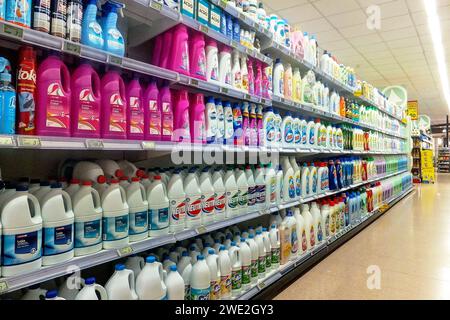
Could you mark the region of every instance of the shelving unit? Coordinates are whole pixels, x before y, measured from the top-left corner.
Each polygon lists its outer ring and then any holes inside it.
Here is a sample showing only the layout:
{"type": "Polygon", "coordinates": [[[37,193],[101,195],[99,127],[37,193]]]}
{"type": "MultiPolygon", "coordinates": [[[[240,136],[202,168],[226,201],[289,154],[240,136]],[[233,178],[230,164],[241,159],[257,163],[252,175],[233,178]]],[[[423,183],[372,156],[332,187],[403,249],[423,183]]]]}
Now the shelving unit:
{"type": "Polygon", "coordinates": [[[413,142],[412,155],[413,161],[413,165],[412,169],[413,179],[415,183],[421,183],[434,182],[434,178],[432,179],[428,178],[428,176],[432,176],[431,171],[435,172],[434,171],[434,162],[424,158],[424,152],[434,152],[434,144],[432,139],[426,132],[420,131],[412,136],[413,142]]]}
{"type": "Polygon", "coordinates": [[[450,173],[450,148],[442,148],[442,147],[438,149],[437,168],[439,173],[450,173]]]}

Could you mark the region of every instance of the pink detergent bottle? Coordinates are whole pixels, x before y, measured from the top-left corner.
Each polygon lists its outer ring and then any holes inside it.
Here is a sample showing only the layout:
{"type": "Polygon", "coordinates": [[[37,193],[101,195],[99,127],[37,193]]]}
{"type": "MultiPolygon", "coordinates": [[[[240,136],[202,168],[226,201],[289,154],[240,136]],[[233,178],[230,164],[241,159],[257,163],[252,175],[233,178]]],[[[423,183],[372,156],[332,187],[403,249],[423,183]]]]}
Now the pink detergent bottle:
{"type": "Polygon", "coordinates": [[[269,79],[266,73],[264,72],[262,72],[262,75],[261,80],[262,78],[261,85],[262,90],[261,95],[262,97],[267,99],[271,99],[269,92],[270,82],[269,84],[269,79]]]}
{"type": "Polygon", "coordinates": [[[263,146],[264,144],[264,139],[265,135],[263,125],[263,109],[261,105],[258,105],[257,107],[256,120],[256,124],[258,140],[258,146],[263,146]]]}
{"type": "Polygon", "coordinates": [[[162,51],[163,45],[163,34],[156,36],[154,43],[151,60],[151,64],[156,66],[160,66],[160,59],[162,51]]]}
{"type": "Polygon", "coordinates": [[[249,118],[250,119],[249,126],[249,137],[250,135],[249,144],[251,146],[257,146],[258,144],[258,135],[257,122],[257,118],[256,109],[257,109],[256,105],[252,103],[250,107],[250,111],[249,118]]]}
{"type": "Polygon", "coordinates": [[[70,74],[68,69],[59,57],[52,55],[45,59],[40,65],[37,72],[37,95],[36,118],[36,131],[37,135],[54,136],[70,136],[71,133],[70,128],[71,90],[70,74]]]}
{"type": "Polygon", "coordinates": [[[161,141],[161,108],[158,102],[158,97],[159,93],[157,85],[155,80],[152,80],[146,90],[143,97],[144,105],[144,115],[145,119],[144,124],[145,139],[153,141],[161,141]]]}
{"type": "Polygon", "coordinates": [[[127,103],[128,107],[127,112],[127,138],[131,140],[144,140],[144,106],[142,102],[142,88],[138,78],[135,78],[129,82],[126,90],[127,94],[127,103]]]}
{"type": "Polygon", "coordinates": [[[206,144],[205,119],[205,110],[204,97],[202,93],[197,93],[192,95],[189,116],[190,120],[190,124],[191,140],[193,143],[202,144],[206,144]]]}
{"type": "Polygon", "coordinates": [[[249,58],[248,61],[248,67],[247,65],[248,71],[248,79],[249,93],[250,95],[254,95],[255,93],[255,83],[254,70],[253,68],[254,64],[253,60],[249,58]]]}
{"type": "Polygon", "coordinates": [[[81,65],[73,72],[71,80],[72,90],[71,128],[72,136],[75,137],[96,138],[100,138],[100,110],[101,106],[100,79],[97,73],[90,64],[86,63],[81,65]]]}
{"type": "Polygon", "coordinates": [[[199,32],[192,31],[189,42],[189,53],[190,73],[191,77],[194,77],[206,81],[206,59],[205,44],[205,40],[203,34],[199,32]]]}
{"type": "Polygon", "coordinates": [[[162,47],[161,54],[159,62],[159,66],[162,68],[169,68],[169,61],[172,47],[173,39],[173,32],[172,30],[168,30],[163,34],[162,39],[162,47]]]}
{"type": "Polygon", "coordinates": [[[187,76],[190,76],[189,57],[189,52],[188,43],[189,37],[187,27],[182,24],[178,24],[173,30],[172,47],[170,51],[170,57],[168,61],[168,68],[174,71],[187,76]]]}
{"type": "Polygon", "coordinates": [[[189,110],[189,98],[187,90],[181,90],[175,95],[174,108],[173,112],[174,114],[174,130],[172,138],[172,141],[179,142],[185,141],[186,143],[191,141],[190,129],[189,110]]]}
{"type": "Polygon", "coordinates": [[[248,102],[244,102],[242,106],[242,127],[244,138],[244,144],[248,146],[249,144],[250,146],[250,133],[249,129],[250,129],[249,125],[250,119],[249,106],[248,102]]]}
{"type": "Polygon", "coordinates": [[[126,139],[127,121],[127,114],[126,116],[127,109],[125,87],[123,80],[117,71],[108,71],[101,80],[102,111],[101,122],[101,134],[102,138],[111,139],[126,139]]]}
{"type": "Polygon", "coordinates": [[[159,93],[159,105],[161,106],[162,114],[162,132],[161,141],[171,141],[173,133],[174,127],[173,121],[172,98],[172,94],[169,87],[168,83],[164,83],[164,85],[161,89],[159,93]]]}
{"type": "Polygon", "coordinates": [[[256,61],[256,71],[255,75],[254,84],[255,95],[261,97],[263,96],[262,91],[262,81],[263,75],[262,68],[262,64],[260,61],[256,61]]]}

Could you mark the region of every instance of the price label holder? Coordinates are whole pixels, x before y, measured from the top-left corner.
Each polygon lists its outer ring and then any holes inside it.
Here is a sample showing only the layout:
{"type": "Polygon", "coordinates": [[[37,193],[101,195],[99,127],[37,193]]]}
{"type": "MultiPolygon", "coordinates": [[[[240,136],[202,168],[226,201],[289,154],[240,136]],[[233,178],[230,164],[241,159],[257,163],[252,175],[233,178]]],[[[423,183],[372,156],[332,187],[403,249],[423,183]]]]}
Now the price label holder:
{"type": "Polygon", "coordinates": [[[224,10],[227,6],[227,1],[225,0],[220,0],[219,4],[220,8],[221,6],[224,10]]]}
{"type": "Polygon", "coordinates": [[[247,94],[245,94],[244,97],[245,100],[251,100],[251,95],[247,94]]]}
{"type": "Polygon", "coordinates": [[[7,25],[9,24],[3,24],[3,27],[1,31],[2,34],[22,40],[23,38],[23,29],[17,26],[7,25]]]}
{"type": "Polygon", "coordinates": [[[204,32],[202,33],[208,34],[209,30],[210,29],[206,26],[202,24],[200,24],[199,27],[199,31],[204,32]]]}
{"type": "Polygon", "coordinates": [[[0,148],[3,147],[10,147],[15,145],[15,144],[14,140],[12,136],[0,136],[0,148]]]}
{"type": "Polygon", "coordinates": [[[142,141],[141,145],[143,150],[150,150],[155,148],[155,142],[149,141],[142,141]]]}
{"type": "Polygon", "coordinates": [[[42,144],[41,145],[41,141],[39,137],[19,137],[18,140],[18,144],[20,147],[31,148],[40,148],[42,144]]]}
{"type": "Polygon", "coordinates": [[[131,255],[134,251],[132,247],[130,246],[128,246],[117,250],[118,255],[121,257],[123,257],[131,255]]]}
{"type": "Polygon", "coordinates": [[[207,228],[205,226],[201,226],[196,229],[197,234],[203,234],[207,232],[207,228]]]}
{"type": "Polygon", "coordinates": [[[155,1],[151,1],[150,3],[150,7],[154,9],[154,10],[161,11],[162,9],[162,3],[157,2],[155,1]]]}
{"type": "Polygon", "coordinates": [[[9,286],[7,281],[6,279],[4,280],[0,280],[0,294],[7,292],[9,290],[9,286]]]}
{"type": "Polygon", "coordinates": [[[248,48],[246,48],[246,51],[247,55],[252,56],[254,56],[254,51],[252,49],[248,48]]]}
{"type": "Polygon", "coordinates": [[[190,85],[198,87],[199,85],[199,83],[197,79],[193,79],[192,77],[189,81],[190,85]]]}
{"type": "Polygon", "coordinates": [[[234,40],[231,40],[230,46],[236,49],[238,48],[240,44],[238,44],[240,43],[234,40]]]}
{"type": "Polygon", "coordinates": [[[265,282],[263,281],[262,281],[258,283],[257,286],[259,290],[262,290],[267,286],[265,282]]]}
{"type": "Polygon", "coordinates": [[[104,145],[102,140],[92,139],[87,139],[85,142],[86,148],[89,149],[99,150],[104,149],[104,145]]]}
{"type": "Polygon", "coordinates": [[[117,56],[113,55],[109,55],[108,60],[109,58],[109,63],[114,65],[121,66],[122,66],[123,61],[122,57],[117,56]]]}
{"type": "Polygon", "coordinates": [[[63,47],[63,51],[74,55],[80,56],[81,52],[81,46],[78,44],[72,42],[66,41],[65,40],[63,47]]]}
{"type": "Polygon", "coordinates": [[[260,101],[262,102],[260,103],[265,105],[266,103],[266,99],[262,98],[261,99],[260,101]]]}
{"type": "Polygon", "coordinates": [[[229,89],[225,87],[221,87],[220,90],[221,93],[224,94],[229,94],[229,89]]]}

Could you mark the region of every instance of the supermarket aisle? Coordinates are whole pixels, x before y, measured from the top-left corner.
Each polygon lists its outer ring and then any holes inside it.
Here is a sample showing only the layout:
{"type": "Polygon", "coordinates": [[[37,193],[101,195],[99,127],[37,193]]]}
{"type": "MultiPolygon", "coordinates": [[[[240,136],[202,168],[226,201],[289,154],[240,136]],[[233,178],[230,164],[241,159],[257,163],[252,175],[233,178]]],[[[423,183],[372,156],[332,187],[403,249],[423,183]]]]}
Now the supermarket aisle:
{"type": "Polygon", "coordinates": [[[450,174],[440,174],[435,185],[423,185],[362,232],[336,251],[278,295],[275,299],[450,299],[450,174]],[[370,266],[379,266],[381,273],[380,290],[369,290],[367,284],[369,276],[366,269],[370,266]]]}

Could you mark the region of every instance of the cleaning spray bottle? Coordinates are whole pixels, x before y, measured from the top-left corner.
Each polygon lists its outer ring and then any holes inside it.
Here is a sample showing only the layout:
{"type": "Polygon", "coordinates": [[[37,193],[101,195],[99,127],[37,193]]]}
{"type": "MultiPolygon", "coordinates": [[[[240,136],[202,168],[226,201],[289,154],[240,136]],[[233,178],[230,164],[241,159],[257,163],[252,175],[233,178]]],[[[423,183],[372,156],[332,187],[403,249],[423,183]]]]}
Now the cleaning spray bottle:
{"type": "Polygon", "coordinates": [[[16,103],[16,93],[14,88],[11,84],[11,73],[10,75],[11,68],[10,64],[8,60],[0,56],[0,120],[1,118],[0,127],[0,134],[15,134],[15,125],[16,103]]]}
{"type": "Polygon", "coordinates": [[[81,40],[82,44],[87,45],[94,48],[102,50],[104,46],[104,42],[102,26],[97,22],[97,0],[89,0],[84,12],[82,24],[82,33],[81,40]]]}
{"type": "Polygon", "coordinates": [[[102,29],[103,29],[104,46],[103,49],[108,52],[123,57],[125,52],[125,48],[124,39],[121,33],[117,27],[117,22],[118,16],[116,12],[120,10],[122,16],[122,10],[126,5],[115,1],[109,0],[102,6],[103,16],[104,16],[102,29]]]}

